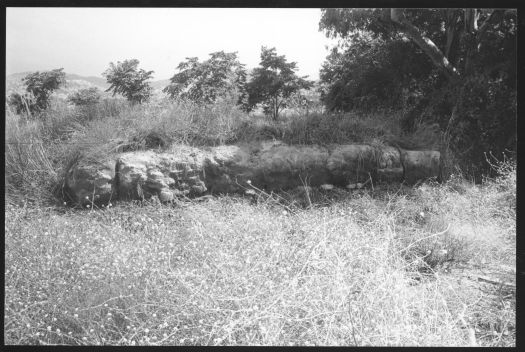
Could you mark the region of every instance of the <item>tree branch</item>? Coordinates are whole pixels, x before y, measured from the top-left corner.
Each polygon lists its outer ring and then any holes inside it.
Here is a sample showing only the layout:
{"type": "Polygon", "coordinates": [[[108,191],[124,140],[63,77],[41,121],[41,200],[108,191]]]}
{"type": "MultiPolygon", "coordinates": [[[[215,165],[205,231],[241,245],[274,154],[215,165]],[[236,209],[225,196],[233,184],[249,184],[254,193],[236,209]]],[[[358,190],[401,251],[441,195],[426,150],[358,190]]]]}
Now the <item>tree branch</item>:
{"type": "Polygon", "coordinates": [[[423,35],[418,28],[411,24],[405,17],[402,9],[392,8],[390,13],[392,21],[396,23],[402,32],[403,32],[411,39],[427,54],[434,64],[442,70],[449,78],[454,79],[459,78],[459,73],[453,65],[448,60],[438,47],[433,42],[433,41],[423,35]]]}
{"type": "Polygon", "coordinates": [[[476,34],[476,38],[478,43],[481,43],[484,38],[485,35],[490,24],[494,24],[499,22],[502,20],[504,13],[505,15],[506,10],[503,10],[499,9],[497,10],[493,10],[490,15],[483,23],[479,28],[476,34]]]}

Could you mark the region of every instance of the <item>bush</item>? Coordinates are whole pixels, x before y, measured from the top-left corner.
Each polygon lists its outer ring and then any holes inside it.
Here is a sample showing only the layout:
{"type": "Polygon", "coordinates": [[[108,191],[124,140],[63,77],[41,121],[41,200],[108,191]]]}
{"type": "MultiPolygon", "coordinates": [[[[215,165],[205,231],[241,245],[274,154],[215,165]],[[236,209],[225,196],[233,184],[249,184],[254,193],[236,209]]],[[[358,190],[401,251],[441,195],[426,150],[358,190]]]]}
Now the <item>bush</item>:
{"type": "Polygon", "coordinates": [[[486,186],[489,190],[489,194],[493,195],[493,201],[495,205],[493,208],[495,213],[500,217],[504,218],[510,216],[515,218],[516,206],[516,201],[517,191],[516,187],[517,183],[516,162],[515,154],[513,154],[509,157],[504,154],[501,160],[498,160],[491,152],[487,157],[487,162],[492,168],[494,175],[493,177],[486,177],[485,182],[486,186]]]}
{"type": "Polygon", "coordinates": [[[289,120],[284,139],[287,143],[294,144],[319,144],[323,145],[330,144],[373,143],[378,140],[385,141],[391,136],[399,135],[401,131],[398,126],[397,116],[384,112],[373,114],[341,113],[321,114],[316,113],[303,116],[298,116],[289,120]]]}
{"type": "Polygon", "coordinates": [[[45,137],[42,132],[43,128],[41,121],[22,121],[20,117],[9,112],[6,112],[5,161],[5,176],[6,198],[7,202],[33,201],[38,202],[53,199],[53,191],[58,183],[59,175],[52,160],[52,146],[45,142],[45,137]]]}
{"type": "Polygon", "coordinates": [[[97,104],[100,100],[101,97],[99,89],[95,87],[88,88],[82,89],[70,94],[67,99],[67,101],[72,103],[76,106],[87,106],[97,104]]]}
{"type": "Polygon", "coordinates": [[[72,161],[83,155],[92,155],[99,156],[110,151],[115,147],[115,143],[111,138],[126,128],[124,124],[116,124],[121,113],[126,113],[130,108],[128,103],[113,99],[109,99],[92,106],[83,106],[73,110],[63,101],[53,101],[48,109],[39,113],[40,119],[27,119],[22,115],[16,115],[12,110],[6,110],[6,129],[5,133],[6,145],[5,155],[6,163],[6,196],[13,199],[20,198],[46,202],[53,201],[62,197],[61,190],[64,175],[72,161]],[[105,121],[95,122],[103,117],[105,121]],[[89,116],[93,117],[94,121],[89,121],[89,116]]]}
{"type": "Polygon", "coordinates": [[[15,113],[20,115],[23,114],[31,115],[36,110],[35,107],[34,98],[29,94],[12,93],[8,99],[8,106],[14,109],[15,113]]]}

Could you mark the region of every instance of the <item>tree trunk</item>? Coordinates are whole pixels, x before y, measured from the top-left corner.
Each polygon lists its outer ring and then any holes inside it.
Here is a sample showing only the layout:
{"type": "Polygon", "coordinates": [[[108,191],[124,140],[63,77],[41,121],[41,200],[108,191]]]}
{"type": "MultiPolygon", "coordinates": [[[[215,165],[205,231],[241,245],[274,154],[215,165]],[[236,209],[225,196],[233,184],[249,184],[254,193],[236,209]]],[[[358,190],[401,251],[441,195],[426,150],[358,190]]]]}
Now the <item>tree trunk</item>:
{"type": "Polygon", "coordinates": [[[455,79],[459,77],[459,73],[453,65],[449,61],[437,46],[433,42],[433,41],[423,35],[418,28],[411,24],[405,17],[402,9],[392,8],[391,11],[391,20],[397,24],[401,31],[407,35],[411,39],[426,53],[435,65],[439,68],[451,79],[455,79]]]}
{"type": "Polygon", "coordinates": [[[279,110],[280,112],[281,107],[283,104],[284,100],[279,101],[278,97],[276,100],[277,104],[276,105],[276,121],[279,114],[279,110]]]}
{"type": "Polygon", "coordinates": [[[274,98],[273,107],[273,111],[272,113],[274,121],[277,121],[278,119],[278,98],[276,97],[274,98]]]}
{"type": "Polygon", "coordinates": [[[473,8],[469,8],[471,9],[465,9],[465,32],[472,33],[473,33],[477,32],[478,28],[477,20],[478,21],[480,16],[480,12],[473,8]]]}
{"type": "Polygon", "coordinates": [[[451,62],[455,62],[455,51],[458,41],[458,34],[457,23],[459,11],[455,9],[447,9],[445,14],[446,22],[446,34],[447,38],[445,50],[445,57],[451,62]]]}

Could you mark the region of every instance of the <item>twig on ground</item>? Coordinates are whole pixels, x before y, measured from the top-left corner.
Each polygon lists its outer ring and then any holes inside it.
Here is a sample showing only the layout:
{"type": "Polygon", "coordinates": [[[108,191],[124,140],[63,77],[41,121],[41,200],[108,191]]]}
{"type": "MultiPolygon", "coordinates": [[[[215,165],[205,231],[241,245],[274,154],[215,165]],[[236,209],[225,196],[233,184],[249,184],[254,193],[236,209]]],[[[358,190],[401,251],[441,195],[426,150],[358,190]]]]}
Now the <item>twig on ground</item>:
{"type": "Polygon", "coordinates": [[[400,250],[399,252],[402,252],[409,249],[411,247],[418,242],[431,238],[437,236],[441,235],[445,233],[449,230],[450,226],[450,224],[449,222],[446,229],[442,231],[431,235],[426,237],[421,238],[411,243],[406,247],[400,250]]]}
{"type": "Polygon", "coordinates": [[[496,285],[506,286],[515,288],[516,286],[515,284],[508,282],[504,282],[500,280],[496,279],[494,279],[484,276],[478,276],[478,281],[480,281],[496,285]]]}

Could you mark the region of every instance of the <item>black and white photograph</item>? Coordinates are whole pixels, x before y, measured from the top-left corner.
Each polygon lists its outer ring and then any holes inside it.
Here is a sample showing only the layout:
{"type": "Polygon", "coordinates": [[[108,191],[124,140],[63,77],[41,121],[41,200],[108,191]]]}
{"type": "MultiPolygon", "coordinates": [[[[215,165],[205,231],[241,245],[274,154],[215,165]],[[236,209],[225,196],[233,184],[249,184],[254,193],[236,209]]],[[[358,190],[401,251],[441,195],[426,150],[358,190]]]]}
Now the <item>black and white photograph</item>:
{"type": "Polygon", "coordinates": [[[99,346],[175,346],[516,347],[516,292],[517,262],[516,223],[518,8],[407,8],[267,7],[153,7],[145,0],[140,7],[23,6],[5,5],[5,126],[4,345],[99,346]]]}

